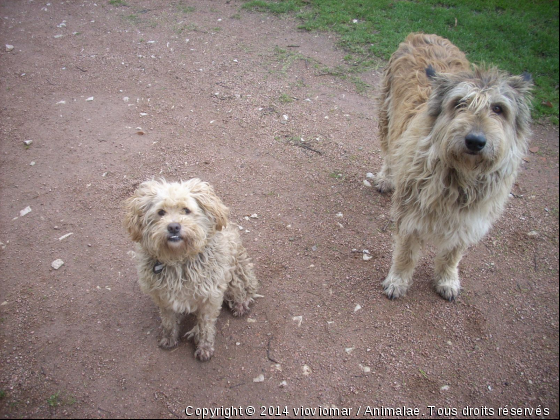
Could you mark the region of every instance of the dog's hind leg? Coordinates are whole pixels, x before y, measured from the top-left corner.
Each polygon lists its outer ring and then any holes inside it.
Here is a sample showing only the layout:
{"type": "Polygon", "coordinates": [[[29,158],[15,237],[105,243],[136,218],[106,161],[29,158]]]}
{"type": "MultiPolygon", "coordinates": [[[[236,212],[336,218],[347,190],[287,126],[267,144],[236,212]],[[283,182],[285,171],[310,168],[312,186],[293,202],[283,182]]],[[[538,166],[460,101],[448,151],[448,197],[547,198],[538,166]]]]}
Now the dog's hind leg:
{"type": "Polygon", "coordinates": [[[246,255],[240,255],[237,260],[237,264],[232,273],[232,279],[228,287],[225,298],[234,316],[242,316],[249,312],[249,306],[252,301],[257,289],[258,283],[253,271],[253,264],[251,263],[246,255]]]}
{"type": "Polygon", "coordinates": [[[458,265],[462,257],[466,247],[458,246],[451,249],[439,249],[435,259],[435,281],[434,285],[437,292],[445,299],[452,301],[456,299],[460,291],[460,282],[458,274],[458,265]]]}
{"type": "Polygon", "coordinates": [[[412,283],[412,278],[414,270],[420,256],[420,251],[422,247],[422,242],[418,236],[414,234],[405,235],[397,234],[393,256],[392,266],[390,270],[389,274],[382,284],[384,288],[384,293],[391,299],[395,299],[405,295],[409,287],[412,283]]]}
{"type": "Polygon", "coordinates": [[[179,314],[172,310],[160,308],[160,315],[163,329],[163,333],[162,337],[159,342],[159,347],[166,349],[170,349],[175,347],[178,345],[179,323],[179,314]]]}

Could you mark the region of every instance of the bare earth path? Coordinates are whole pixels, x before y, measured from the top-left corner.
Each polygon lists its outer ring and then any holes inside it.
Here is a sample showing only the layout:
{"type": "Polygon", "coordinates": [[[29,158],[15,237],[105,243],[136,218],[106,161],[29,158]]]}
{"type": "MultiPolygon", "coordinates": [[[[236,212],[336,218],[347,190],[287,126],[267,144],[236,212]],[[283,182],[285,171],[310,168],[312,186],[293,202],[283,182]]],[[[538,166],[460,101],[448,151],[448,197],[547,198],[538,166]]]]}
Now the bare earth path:
{"type": "Polygon", "coordinates": [[[415,283],[407,297],[393,302],[383,297],[380,283],[390,267],[393,228],[389,215],[390,199],[363,184],[366,174],[380,169],[375,100],[380,72],[360,74],[372,88],[360,95],[350,79],[337,78],[321,70],[343,64],[344,53],[328,35],[299,32],[294,19],[242,12],[238,1],[169,2],[141,0],[117,8],[106,1],[4,1],[0,1],[0,409],[1,417],[184,418],[186,408],[255,407],[258,418],[265,406],[287,408],[291,417],[303,417],[297,407],[351,409],[352,417],[371,417],[365,408],[418,408],[417,417],[514,417],[502,409],[526,409],[524,416],[558,418],[558,129],[536,124],[531,149],[505,214],[482,243],[470,249],[460,265],[464,289],[457,303],[447,303],[431,289],[432,251],[428,249],[415,274],[415,283]],[[157,348],[159,318],[155,307],[137,286],[131,243],[121,225],[121,203],[139,183],[156,175],[172,180],[197,176],[212,183],[232,212],[232,223],[242,226],[244,243],[255,263],[261,295],[248,318],[236,319],[225,309],[219,317],[216,356],[208,364],[195,361],[189,340],[170,352],[157,348]],[[50,264],[58,258],[65,262],[57,271],[50,264]]]}

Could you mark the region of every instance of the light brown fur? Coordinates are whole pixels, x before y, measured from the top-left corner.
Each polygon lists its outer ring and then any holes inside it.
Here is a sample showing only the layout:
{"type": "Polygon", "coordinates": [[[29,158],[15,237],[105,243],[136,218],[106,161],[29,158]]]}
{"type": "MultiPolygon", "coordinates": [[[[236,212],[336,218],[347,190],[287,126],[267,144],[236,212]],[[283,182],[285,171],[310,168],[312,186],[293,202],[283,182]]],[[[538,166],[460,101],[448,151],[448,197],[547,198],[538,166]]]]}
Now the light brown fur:
{"type": "Polygon", "coordinates": [[[168,349],[177,346],[179,337],[179,322],[182,314],[193,313],[197,318],[197,325],[187,334],[194,338],[197,346],[195,357],[203,361],[209,360],[214,352],[215,324],[225,299],[234,315],[239,316],[247,313],[258,286],[253,271],[253,267],[242,244],[237,229],[228,225],[229,210],[216,195],[210,185],[195,178],[185,182],[147,181],[139,186],[132,197],[126,201],[125,225],[136,246],[137,268],[141,290],[150,296],[160,310],[163,330],[163,336],[159,343],[160,347],[168,349]]]}
{"type": "Polygon", "coordinates": [[[510,76],[494,68],[480,68],[470,65],[463,53],[449,41],[436,35],[410,34],[390,59],[383,78],[379,127],[384,158],[383,167],[376,177],[376,186],[382,192],[393,191],[393,213],[397,228],[392,268],[383,284],[387,297],[397,298],[405,294],[412,282],[413,271],[425,241],[434,242],[438,249],[435,261],[435,288],[442,297],[451,300],[456,298],[460,290],[457,266],[466,248],[480,240],[502,212],[527,147],[530,118],[530,79],[525,76],[510,76]]]}

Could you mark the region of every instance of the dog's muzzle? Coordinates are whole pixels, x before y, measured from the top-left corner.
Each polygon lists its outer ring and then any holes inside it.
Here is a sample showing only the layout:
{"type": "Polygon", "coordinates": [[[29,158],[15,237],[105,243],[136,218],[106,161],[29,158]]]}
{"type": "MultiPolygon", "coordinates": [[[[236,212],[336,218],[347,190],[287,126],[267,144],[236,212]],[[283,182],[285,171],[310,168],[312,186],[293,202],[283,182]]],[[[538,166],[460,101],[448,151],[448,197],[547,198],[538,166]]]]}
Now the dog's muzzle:
{"type": "Polygon", "coordinates": [[[482,134],[478,134],[470,133],[465,138],[465,144],[470,154],[476,154],[483,150],[486,145],[487,141],[486,137],[482,134]]]}
{"type": "Polygon", "coordinates": [[[181,229],[182,229],[180,224],[178,223],[171,223],[167,226],[168,234],[168,241],[171,242],[178,242],[182,240],[181,236],[180,235],[181,229]]]}

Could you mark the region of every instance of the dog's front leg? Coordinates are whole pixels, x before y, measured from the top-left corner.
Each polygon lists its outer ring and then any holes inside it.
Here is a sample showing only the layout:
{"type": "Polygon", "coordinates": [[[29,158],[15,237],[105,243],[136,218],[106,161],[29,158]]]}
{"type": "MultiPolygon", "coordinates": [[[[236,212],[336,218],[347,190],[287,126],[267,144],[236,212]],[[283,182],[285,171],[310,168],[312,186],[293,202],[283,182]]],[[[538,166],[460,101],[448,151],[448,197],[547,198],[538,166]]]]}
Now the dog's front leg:
{"type": "Polygon", "coordinates": [[[159,347],[166,349],[170,349],[175,347],[178,345],[179,323],[179,314],[172,310],[168,309],[160,308],[160,315],[162,323],[163,333],[162,337],[159,342],[159,347]]]}
{"type": "Polygon", "coordinates": [[[391,299],[395,299],[405,295],[409,287],[412,283],[412,278],[414,270],[420,256],[420,251],[422,246],[422,242],[416,234],[397,234],[396,238],[392,264],[389,274],[382,284],[384,288],[384,293],[391,299]]]}
{"type": "Polygon", "coordinates": [[[216,302],[209,300],[200,306],[197,313],[197,330],[194,336],[197,347],[195,353],[195,357],[201,361],[207,361],[214,355],[214,343],[216,331],[216,322],[220,312],[222,301],[216,302]]]}
{"type": "Polygon", "coordinates": [[[460,282],[458,274],[458,265],[462,257],[466,247],[458,246],[451,249],[440,249],[435,259],[435,290],[445,299],[451,301],[455,300],[459,293],[460,289],[460,282]]]}

